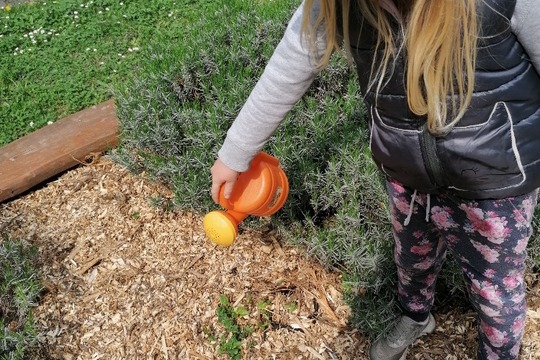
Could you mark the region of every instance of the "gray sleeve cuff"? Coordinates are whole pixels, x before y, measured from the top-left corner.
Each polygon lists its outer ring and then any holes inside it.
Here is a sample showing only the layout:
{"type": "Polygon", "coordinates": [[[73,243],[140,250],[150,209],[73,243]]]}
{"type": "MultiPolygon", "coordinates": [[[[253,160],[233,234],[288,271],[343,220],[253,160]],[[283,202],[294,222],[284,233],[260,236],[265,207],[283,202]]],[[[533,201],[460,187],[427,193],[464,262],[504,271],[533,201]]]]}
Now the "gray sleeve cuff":
{"type": "Polygon", "coordinates": [[[218,153],[218,156],[223,163],[231,169],[240,172],[244,172],[249,168],[251,161],[260,150],[253,150],[251,151],[243,149],[239,147],[228,138],[226,138],[221,148],[218,153]]]}

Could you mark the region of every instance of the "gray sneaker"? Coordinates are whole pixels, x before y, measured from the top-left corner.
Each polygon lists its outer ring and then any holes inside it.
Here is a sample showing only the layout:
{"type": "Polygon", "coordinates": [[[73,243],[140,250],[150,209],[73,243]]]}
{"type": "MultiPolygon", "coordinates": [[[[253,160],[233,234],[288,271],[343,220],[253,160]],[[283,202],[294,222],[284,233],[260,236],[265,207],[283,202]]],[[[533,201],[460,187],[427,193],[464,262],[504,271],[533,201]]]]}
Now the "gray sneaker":
{"type": "Polygon", "coordinates": [[[417,338],[430,333],[435,329],[436,325],[434,317],[430,314],[428,319],[423,323],[419,323],[406,316],[402,316],[393,329],[385,336],[381,337],[374,342],[370,349],[370,360],[405,360],[406,355],[408,348],[417,338]]]}

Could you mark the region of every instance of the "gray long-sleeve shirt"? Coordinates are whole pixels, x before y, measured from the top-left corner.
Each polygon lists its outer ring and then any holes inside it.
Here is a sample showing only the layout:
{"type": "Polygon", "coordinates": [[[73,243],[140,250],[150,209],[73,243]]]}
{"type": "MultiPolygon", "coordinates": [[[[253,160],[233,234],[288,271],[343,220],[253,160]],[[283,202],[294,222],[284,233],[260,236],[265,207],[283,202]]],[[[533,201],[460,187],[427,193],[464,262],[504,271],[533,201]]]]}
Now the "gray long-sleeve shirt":
{"type": "MultiPolygon", "coordinates": [[[[237,117],[228,131],[227,136],[218,154],[222,162],[232,169],[241,172],[247,170],[252,159],[261,149],[298,100],[303,96],[317,75],[318,70],[313,59],[321,55],[325,48],[325,37],[323,31],[318,31],[317,42],[317,54],[311,52],[308,45],[301,36],[301,24],[304,8],[303,2],[292,17],[282,39],[276,48],[263,73],[237,117]]],[[[512,30],[530,57],[536,70],[540,73],[540,5],[537,0],[517,0],[514,15],[511,22],[512,30]]],[[[319,9],[319,2],[317,0],[311,10],[315,19],[319,9]]]]}

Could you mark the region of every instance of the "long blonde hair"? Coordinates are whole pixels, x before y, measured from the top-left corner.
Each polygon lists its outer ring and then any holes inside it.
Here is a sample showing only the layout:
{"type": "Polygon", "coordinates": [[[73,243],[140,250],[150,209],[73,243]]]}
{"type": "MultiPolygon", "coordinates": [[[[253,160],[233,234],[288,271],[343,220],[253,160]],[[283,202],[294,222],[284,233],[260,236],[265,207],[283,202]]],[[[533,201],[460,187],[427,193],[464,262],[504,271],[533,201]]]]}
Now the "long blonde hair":
{"type": "Polygon", "coordinates": [[[357,7],[365,19],[377,32],[376,54],[382,49],[381,57],[373,59],[370,83],[376,85],[378,92],[383,85],[385,78],[393,68],[394,61],[401,51],[406,51],[406,89],[408,104],[412,112],[420,116],[427,115],[427,127],[432,134],[443,134],[448,132],[463,116],[471,101],[474,84],[474,73],[478,33],[475,0],[418,0],[402,1],[398,3],[402,17],[401,28],[397,32],[391,24],[391,15],[382,3],[386,0],[320,0],[321,9],[316,19],[310,19],[310,10],[315,0],[305,0],[305,8],[302,26],[303,34],[313,42],[318,28],[323,25],[327,41],[326,50],[320,61],[320,66],[326,66],[334,50],[340,50],[342,45],[346,52],[350,51],[349,24],[349,9],[352,1],[357,1],[357,7]],[[337,28],[339,16],[342,20],[342,29],[337,28]],[[341,4],[341,14],[337,14],[339,8],[337,3],[341,4]],[[451,109],[447,108],[450,97],[451,109]],[[411,4],[405,9],[405,3],[411,4]]]}

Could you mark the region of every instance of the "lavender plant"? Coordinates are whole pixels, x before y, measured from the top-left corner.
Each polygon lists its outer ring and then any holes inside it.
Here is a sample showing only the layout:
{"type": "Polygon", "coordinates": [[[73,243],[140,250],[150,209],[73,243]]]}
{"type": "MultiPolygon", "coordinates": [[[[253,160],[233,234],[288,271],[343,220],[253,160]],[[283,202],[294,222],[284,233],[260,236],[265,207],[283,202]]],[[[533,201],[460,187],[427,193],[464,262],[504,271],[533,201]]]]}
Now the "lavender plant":
{"type": "MultiPolygon", "coordinates": [[[[346,294],[354,312],[350,323],[371,335],[378,334],[396,313],[395,292],[395,268],[392,261],[393,242],[390,227],[388,206],[382,179],[371,158],[361,98],[355,72],[344,59],[336,54],[327,69],[321,73],[302,100],[295,106],[264,149],[278,157],[289,178],[291,193],[284,208],[271,219],[284,240],[304,247],[308,253],[330,268],[343,272],[346,294]]],[[[135,172],[143,171],[154,179],[167,183],[175,193],[174,206],[203,213],[214,207],[209,195],[210,181],[209,170],[227,130],[258,78],[283,32],[294,6],[284,0],[255,4],[249,1],[232,0],[212,18],[202,18],[200,24],[193,24],[194,37],[185,42],[174,44],[157,42],[143,66],[144,73],[135,77],[126,90],[116,93],[121,130],[120,145],[114,156],[117,160],[135,172]]],[[[440,282],[453,296],[466,298],[458,268],[447,265],[440,282]]],[[[243,226],[260,226],[256,218],[243,226]]],[[[440,297],[449,296],[443,292],[440,297]]]]}
{"type": "Polygon", "coordinates": [[[30,353],[39,343],[39,335],[35,327],[31,310],[36,304],[42,288],[40,275],[36,265],[37,250],[25,242],[12,240],[4,236],[0,243],[0,358],[5,359],[28,359],[32,357],[30,353]]]}

